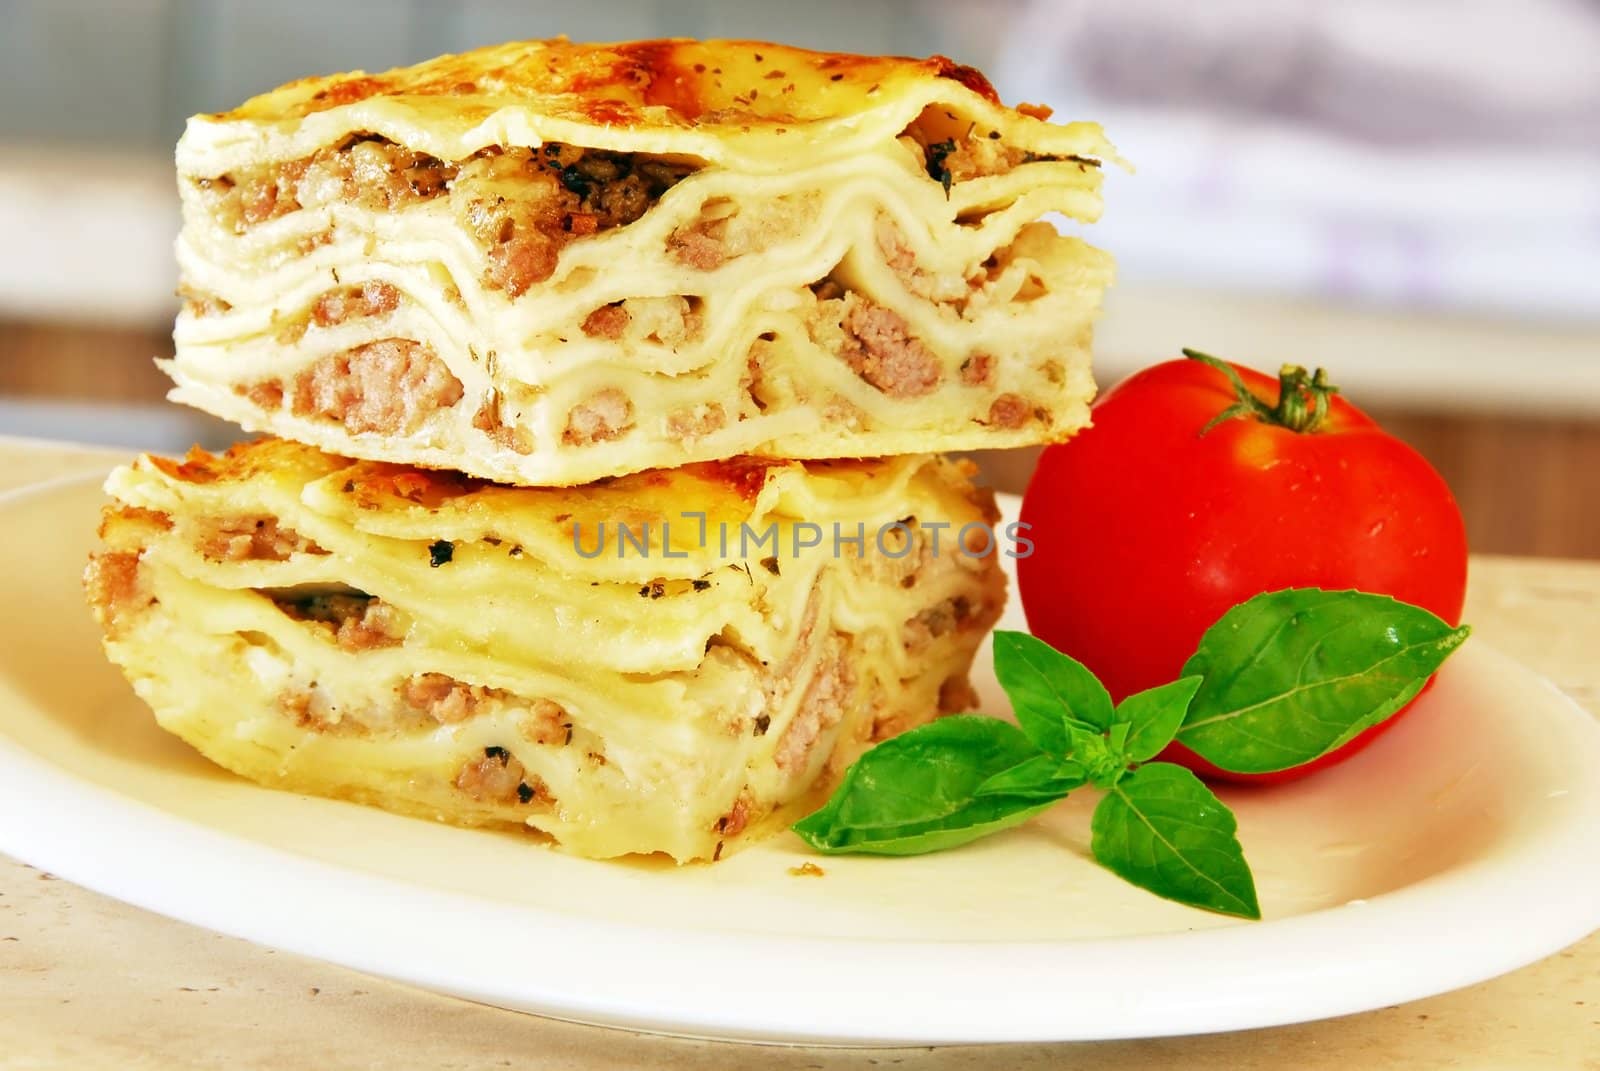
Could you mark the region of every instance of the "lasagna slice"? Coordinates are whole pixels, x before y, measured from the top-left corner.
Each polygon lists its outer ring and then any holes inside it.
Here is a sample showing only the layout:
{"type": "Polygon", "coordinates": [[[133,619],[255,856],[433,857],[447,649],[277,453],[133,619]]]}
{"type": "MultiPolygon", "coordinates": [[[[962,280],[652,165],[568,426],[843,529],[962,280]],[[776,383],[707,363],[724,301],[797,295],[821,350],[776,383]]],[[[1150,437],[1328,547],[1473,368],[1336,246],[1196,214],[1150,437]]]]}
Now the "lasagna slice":
{"type": "Polygon", "coordinates": [[[293,442],[268,439],[180,462],[147,456],[111,475],[102,538],[85,580],[109,652],[162,724],[220,765],[263,784],[468,825],[536,829],[568,851],[592,857],[661,852],[679,861],[716,859],[804,805],[871,742],[970,704],[969,664],[1005,598],[992,496],[974,488],[963,465],[925,454],[881,461],[712,463],[624,477],[577,489],[508,488],[449,473],[342,459],[293,442]]]}
{"type": "Polygon", "coordinates": [[[1049,124],[1043,108],[1006,108],[980,73],[944,59],[870,58],[724,40],[578,45],[560,40],[502,45],[379,74],[358,73],[296,81],[227,113],[193,117],[176,151],[185,221],[178,247],[185,304],[176,326],[172,397],[243,425],[355,457],[445,468],[519,485],[572,485],[611,475],[742,455],[823,458],[1014,446],[1060,440],[1087,422],[1090,328],[1113,270],[1110,257],[1040,219],[1050,213],[1087,223],[1100,214],[1101,163],[1116,157],[1094,123],[1049,124]]]}

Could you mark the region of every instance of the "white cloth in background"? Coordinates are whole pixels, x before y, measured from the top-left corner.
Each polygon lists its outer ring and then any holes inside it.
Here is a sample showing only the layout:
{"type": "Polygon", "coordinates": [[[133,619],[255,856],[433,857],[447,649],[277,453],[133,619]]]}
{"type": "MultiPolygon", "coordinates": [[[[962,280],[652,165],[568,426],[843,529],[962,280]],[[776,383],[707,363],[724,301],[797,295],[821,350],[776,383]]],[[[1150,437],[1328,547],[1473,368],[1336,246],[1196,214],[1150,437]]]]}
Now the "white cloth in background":
{"type": "Polygon", "coordinates": [[[1600,321],[1600,4],[1576,0],[1345,3],[1145,0],[1110,3],[1025,1],[998,28],[996,76],[1010,95],[1051,104],[1062,116],[1098,119],[1138,171],[1132,178],[1110,169],[1107,218],[1093,229],[1095,239],[1116,251],[1124,279],[1277,290],[1435,307],[1600,321]]]}

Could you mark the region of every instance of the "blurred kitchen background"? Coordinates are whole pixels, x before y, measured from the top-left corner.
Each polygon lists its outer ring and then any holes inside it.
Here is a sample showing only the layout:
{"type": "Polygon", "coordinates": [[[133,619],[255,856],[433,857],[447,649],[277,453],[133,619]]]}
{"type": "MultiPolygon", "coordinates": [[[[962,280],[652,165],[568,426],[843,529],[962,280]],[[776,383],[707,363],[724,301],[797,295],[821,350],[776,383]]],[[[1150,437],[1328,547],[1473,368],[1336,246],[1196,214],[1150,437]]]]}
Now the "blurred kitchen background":
{"type": "MultiPolygon", "coordinates": [[[[1306,0],[1065,0],[753,0],[745,3],[573,0],[274,0],[0,1],[0,432],[169,450],[232,439],[229,427],[162,403],[165,382],[150,360],[169,351],[175,275],[169,248],[178,223],[169,155],[189,113],[225,109],[293,77],[355,68],[378,69],[507,39],[557,35],[597,41],[669,35],[753,37],[833,50],[947,55],[988,72],[1006,100],[1049,103],[1061,117],[1099,119],[1138,173],[1109,175],[1106,220],[1090,232],[1121,264],[1096,347],[1101,384],[1191,345],[1270,369],[1286,360],[1330,366],[1347,393],[1427,454],[1458,490],[1476,550],[1600,557],[1600,4],[1592,0],[1352,0],[1337,5],[1306,0]]],[[[1029,455],[985,459],[995,482],[1020,488],[1029,455]]]]}

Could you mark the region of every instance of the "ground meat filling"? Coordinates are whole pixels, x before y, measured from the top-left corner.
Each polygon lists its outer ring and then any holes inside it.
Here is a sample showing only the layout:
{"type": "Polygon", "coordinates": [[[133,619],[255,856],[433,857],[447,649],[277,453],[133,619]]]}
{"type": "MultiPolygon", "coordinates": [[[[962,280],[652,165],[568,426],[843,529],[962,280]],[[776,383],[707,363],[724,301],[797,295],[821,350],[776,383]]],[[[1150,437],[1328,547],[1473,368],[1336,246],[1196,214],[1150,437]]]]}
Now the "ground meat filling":
{"type": "Polygon", "coordinates": [[[183,311],[191,317],[202,318],[222,315],[232,309],[232,304],[216,295],[194,289],[185,285],[178,288],[177,295],[182,303],[183,311]]]}
{"type": "Polygon", "coordinates": [[[925,649],[933,640],[962,627],[976,617],[975,610],[967,596],[956,596],[921,611],[906,622],[902,631],[904,645],[908,651],[915,652],[925,649]]]}
{"type": "Polygon", "coordinates": [[[845,704],[855,685],[854,675],[846,657],[847,645],[842,635],[832,633],[825,642],[818,668],[806,687],[796,711],[775,748],[774,761],[779,768],[788,771],[804,768],[823,733],[837,725],[843,717],[845,704]]]}
{"type": "Polygon", "coordinates": [[[631,321],[630,315],[621,302],[600,306],[588,315],[581,326],[585,335],[610,340],[619,340],[631,321]]]}
{"type": "Polygon", "coordinates": [[[711,198],[704,203],[696,220],[674,230],[667,239],[667,252],[676,262],[700,271],[712,271],[739,257],[766,250],[783,237],[796,233],[814,221],[815,198],[782,196],[743,212],[731,199],[724,197],[711,198]]]}
{"type": "Polygon", "coordinates": [[[503,411],[503,402],[497,392],[491,391],[474,415],[472,423],[475,428],[483,432],[497,445],[522,455],[528,455],[534,452],[535,446],[531,433],[526,428],[518,427],[506,423],[503,411]]]}
{"type": "Polygon", "coordinates": [[[490,389],[473,415],[472,426],[481,431],[496,445],[522,455],[533,454],[536,445],[530,431],[507,421],[505,415],[505,401],[500,391],[490,389]]]}
{"type": "Polygon", "coordinates": [[[290,617],[324,631],[342,650],[352,653],[370,649],[399,645],[403,640],[404,630],[397,614],[390,605],[375,597],[361,592],[321,592],[301,596],[292,592],[268,595],[280,610],[290,617]]]}
{"type": "Polygon", "coordinates": [[[727,422],[726,413],[721,403],[712,403],[675,410],[667,417],[667,429],[669,437],[676,441],[695,440],[710,434],[724,427],[727,422]]]}
{"type": "Polygon", "coordinates": [[[300,341],[310,327],[329,328],[353,319],[385,316],[399,307],[401,292],[391,284],[374,280],[358,285],[336,288],[321,295],[313,304],[308,314],[284,323],[277,333],[277,341],[283,345],[292,345],[300,341]]]}
{"type": "Polygon", "coordinates": [[[270,379],[247,384],[236,385],[234,389],[235,393],[245,398],[259,408],[270,411],[281,409],[284,398],[284,388],[281,380],[270,379]]]}
{"type": "Polygon", "coordinates": [[[199,188],[214,197],[214,210],[238,233],[301,209],[346,203],[377,211],[391,211],[443,196],[448,198],[456,217],[476,236],[491,261],[485,283],[515,296],[553,274],[559,251],[573,240],[636,221],[671,187],[697,169],[693,163],[643,154],[619,153],[555,143],[534,147],[489,147],[462,161],[446,161],[410,150],[374,134],[357,134],[304,158],[197,181],[199,188]]]}
{"type": "Polygon", "coordinates": [[[389,283],[373,280],[360,285],[340,288],[324,294],[313,304],[310,321],[319,327],[330,327],[344,322],[349,319],[384,315],[393,311],[398,307],[400,296],[398,289],[389,283]]]}
{"type": "Polygon", "coordinates": [[[197,541],[198,550],[206,559],[222,562],[255,561],[284,561],[296,553],[327,554],[326,550],[300,535],[292,528],[280,526],[274,517],[225,517],[204,522],[206,529],[197,541]]]}
{"type": "Polygon", "coordinates": [[[675,350],[685,343],[701,336],[704,324],[701,298],[689,294],[660,297],[636,297],[598,307],[586,315],[581,328],[587,337],[617,342],[650,343],[666,346],[675,350]]]}
{"type": "Polygon", "coordinates": [[[959,369],[960,381],[967,386],[984,386],[990,382],[994,373],[995,360],[992,355],[981,353],[972,355],[962,362],[959,369]]]}
{"type": "Polygon", "coordinates": [[[486,747],[482,756],[468,760],[460,769],[454,781],[455,787],[478,802],[505,804],[541,802],[552,802],[549,790],[542,780],[528,772],[523,764],[502,747],[486,747]]]}
{"type": "Polygon", "coordinates": [[[1023,396],[1013,393],[1006,393],[995,398],[983,423],[987,426],[1012,430],[1021,428],[1031,420],[1048,422],[1050,414],[1047,410],[1037,406],[1023,396]]]}
{"type": "Polygon", "coordinates": [[[626,394],[615,388],[605,388],[570,410],[567,426],[563,433],[563,442],[568,445],[579,446],[618,439],[634,426],[633,407],[626,394]]]}
{"type": "MultiPolygon", "coordinates": [[[[1021,165],[1034,162],[1072,160],[1083,168],[1100,167],[1100,160],[1076,156],[1056,156],[1032,152],[1006,143],[998,130],[985,129],[970,120],[962,119],[936,106],[931,106],[902,133],[902,143],[908,144],[922,156],[927,174],[948,192],[953,183],[1007,173],[1021,165]]],[[[1036,118],[1048,117],[1049,109],[1023,104],[1018,106],[1018,111],[1036,118]]]]}
{"type": "Polygon", "coordinates": [[[886,263],[911,293],[933,302],[954,305],[958,312],[975,287],[983,284],[985,278],[980,274],[971,280],[958,272],[934,272],[920,266],[912,249],[906,242],[900,229],[886,217],[880,216],[875,226],[875,236],[886,263]]]}
{"type": "Polygon", "coordinates": [[[337,420],[351,433],[413,434],[433,411],[452,406],[464,395],[462,385],[429,346],[409,339],[385,338],[321,358],[294,377],[291,411],[297,416],[337,420]]]}
{"type": "Polygon", "coordinates": [[[655,158],[550,144],[536,150],[514,149],[478,155],[463,164],[451,185],[451,204],[458,218],[488,252],[490,263],[485,282],[516,297],[554,273],[560,251],[573,240],[636,221],[668,190],[692,169],[655,158]]]}
{"type": "Polygon", "coordinates": [[[923,396],[933,391],[940,383],[942,371],[938,358],[918,339],[912,336],[904,318],[892,310],[863,300],[849,302],[842,322],[845,338],[841,356],[863,380],[889,396],[898,398],[923,396]]]}
{"type": "Polygon", "coordinates": [[[669,254],[675,261],[700,271],[712,271],[722,266],[730,258],[726,234],[729,215],[711,215],[689,226],[677,229],[669,236],[667,246],[669,254]]]}
{"type": "Polygon", "coordinates": [[[564,745],[571,741],[573,726],[571,715],[559,704],[546,698],[536,698],[530,704],[526,715],[520,720],[519,731],[523,737],[533,743],[546,746],[564,745]]]}
{"type": "Polygon", "coordinates": [[[102,551],[92,555],[84,577],[85,588],[96,619],[111,640],[119,638],[139,613],[157,602],[144,584],[138,551],[102,551]]]}
{"type": "Polygon", "coordinates": [[[491,687],[470,684],[440,673],[430,672],[407,677],[399,687],[400,698],[413,710],[427,715],[441,724],[456,724],[476,714],[483,702],[504,700],[507,693],[491,687]]]}

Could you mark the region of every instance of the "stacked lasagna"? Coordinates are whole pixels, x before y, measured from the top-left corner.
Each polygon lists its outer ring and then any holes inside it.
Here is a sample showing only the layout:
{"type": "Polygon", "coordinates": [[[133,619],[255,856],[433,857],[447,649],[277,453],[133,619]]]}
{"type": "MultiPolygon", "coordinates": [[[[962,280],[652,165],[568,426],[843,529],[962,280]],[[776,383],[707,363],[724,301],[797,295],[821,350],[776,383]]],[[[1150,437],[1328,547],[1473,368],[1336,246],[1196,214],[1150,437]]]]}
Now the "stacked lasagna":
{"type": "Polygon", "coordinates": [[[142,459],[117,473],[88,587],[111,654],[166,726],[224,766],[261,782],[463,823],[529,827],[586,856],[663,852],[679,860],[714,859],[809,802],[869,743],[970,703],[967,669],[1004,599],[993,501],[945,451],[1053,442],[1087,422],[1090,328],[1112,269],[1108,257],[1039,218],[1095,219],[1106,143],[1094,124],[1051,125],[1038,109],[1006,109],[980,74],[947,61],[841,56],[754,43],[675,40],[592,47],[559,41],[510,44],[390,72],[304,80],[190,125],[177,150],[184,213],[173,397],[271,436],[218,455],[142,459]]]}

